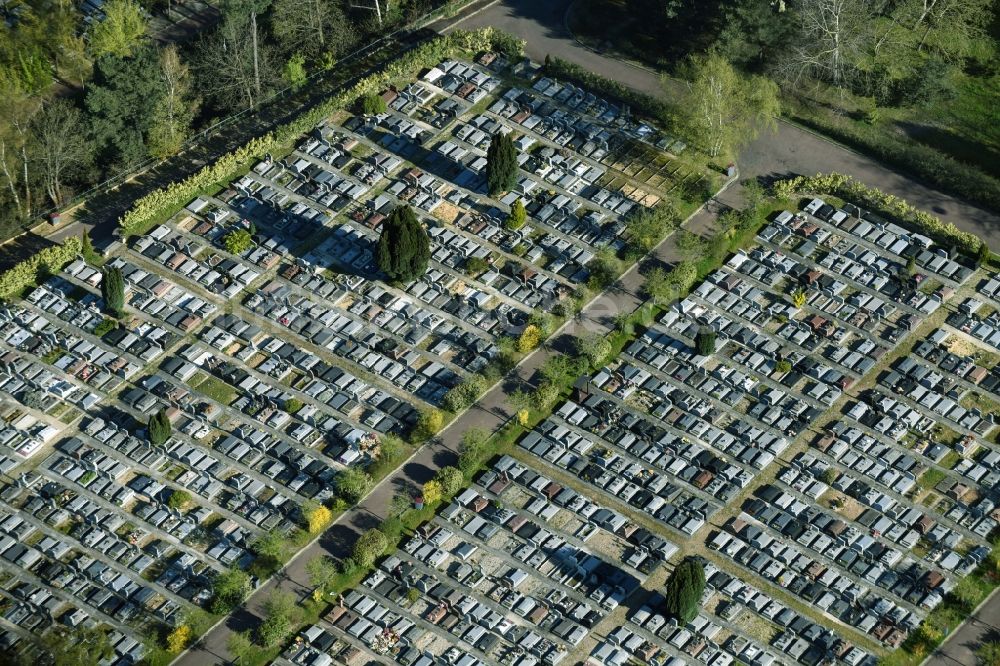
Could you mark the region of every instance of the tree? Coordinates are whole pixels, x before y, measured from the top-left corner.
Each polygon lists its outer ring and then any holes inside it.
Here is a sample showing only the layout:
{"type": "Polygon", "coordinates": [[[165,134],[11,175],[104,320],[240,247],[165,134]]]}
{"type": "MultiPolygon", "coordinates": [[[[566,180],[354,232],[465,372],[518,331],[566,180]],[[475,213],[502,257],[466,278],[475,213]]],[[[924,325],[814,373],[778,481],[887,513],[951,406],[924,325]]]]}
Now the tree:
{"type": "Polygon", "coordinates": [[[606,336],[595,332],[576,337],[573,342],[575,350],[578,356],[586,359],[591,368],[596,368],[603,364],[612,351],[611,343],[606,336]]]}
{"type": "Polygon", "coordinates": [[[339,3],[322,0],[275,0],[271,9],[271,28],[280,49],[287,54],[300,52],[310,60],[315,61],[326,55],[335,57],[347,52],[357,40],[353,25],[345,15],[339,3]]]}
{"type": "Polygon", "coordinates": [[[101,7],[105,15],[105,19],[94,24],[90,31],[89,48],[95,58],[106,56],[128,57],[132,55],[148,31],[148,26],[141,6],[132,0],[109,0],[101,7]]]}
{"type": "Polygon", "coordinates": [[[461,470],[455,467],[450,466],[446,466],[439,469],[435,477],[441,486],[444,497],[451,497],[461,490],[465,484],[465,479],[461,470]]]}
{"type": "Polygon", "coordinates": [[[259,649],[252,643],[250,630],[239,632],[235,632],[231,633],[227,641],[227,649],[229,653],[233,658],[233,663],[237,666],[248,666],[253,663],[259,653],[259,649]]]}
{"type": "Polygon", "coordinates": [[[378,243],[376,257],[379,268],[392,280],[407,282],[417,279],[426,273],[430,257],[430,245],[428,235],[409,206],[403,205],[395,208],[384,222],[378,243]]]}
{"type": "Polygon", "coordinates": [[[673,286],[667,271],[659,267],[654,267],[645,274],[645,279],[643,289],[647,297],[651,299],[655,305],[667,302],[676,295],[673,290],[673,286]]]}
{"type": "Polygon", "coordinates": [[[413,498],[404,493],[395,493],[390,499],[388,509],[388,515],[392,518],[398,518],[401,516],[413,506],[413,498]]]}
{"type": "Polygon", "coordinates": [[[200,88],[222,109],[230,110],[255,108],[268,93],[279,78],[275,70],[273,49],[262,42],[257,18],[266,8],[267,0],[228,0],[223,7],[223,17],[219,27],[199,44],[195,65],[198,75],[200,88]]]}
{"type": "Polygon", "coordinates": [[[377,529],[373,528],[368,530],[361,535],[355,544],[353,551],[353,557],[361,566],[366,568],[371,566],[379,556],[381,556],[387,549],[389,545],[388,539],[384,533],[377,529]]]}
{"type": "Polygon", "coordinates": [[[399,459],[404,451],[404,442],[399,436],[392,433],[387,433],[380,436],[378,457],[378,461],[390,464],[399,459]]]}
{"type": "Polygon", "coordinates": [[[308,76],[305,67],[305,57],[300,53],[295,53],[286,60],[283,70],[283,77],[286,83],[294,89],[298,89],[305,85],[308,80],[308,76]]]}
{"type": "Polygon", "coordinates": [[[466,477],[470,477],[484,461],[489,452],[488,444],[490,436],[486,429],[476,428],[468,429],[463,435],[460,446],[458,466],[461,471],[466,477]]]}
{"type": "Polygon", "coordinates": [[[105,306],[105,310],[116,317],[121,317],[124,306],[124,277],[120,268],[107,266],[103,269],[101,284],[102,296],[105,306]]]}
{"type": "Polygon", "coordinates": [[[443,489],[439,480],[433,479],[423,484],[422,491],[423,500],[425,504],[432,505],[442,499],[443,495],[443,489]]]}
{"type": "Polygon", "coordinates": [[[775,128],[780,109],[777,84],[763,77],[742,75],[718,54],[691,57],[686,69],[687,88],[684,100],[681,105],[681,121],[691,138],[702,146],[712,158],[732,153],[741,146],[756,137],[761,125],[775,128]]]}
{"type": "Polygon", "coordinates": [[[554,405],[560,396],[560,391],[559,386],[551,382],[543,382],[537,388],[534,393],[535,401],[538,408],[544,410],[548,409],[554,405]]]}
{"type": "Polygon", "coordinates": [[[160,52],[160,72],[164,93],[155,108],[148,139],[150,152],[153,156],[162,158],[178,153],[190,134],[191,125],[199,104],[192,94],[192,82],[189,67],[181,61],[175,46],[170,44],[160,52]]]}
{"type": "Polygon", "coordinates": [[[258,643],[267,648],[278,646],[287,639],[299,614],[294,597],[290,594],[274,591],[264,603],[264,612],[265,618],[257,629],[258,643]]]}
{"type": "Polygon", "coordinates": [[[510,191],[516,186],[518,173],[517,152],[512,139],[506,134],[499,132],[493,135],[487,154],[486,174],[489,194],[494,197],[501,193],[510,191]]]}
{"type": "Polygon", "coordinates": [[[306,565],[306,571],[312,586],[319,589],[324,590],[328,589],[336,580],[338,576],[338,571],[334,560],[326,556],[316,556],[309,561],[306,565]]]}
{"type": "Polygon", "coordinates": [[[302,507],[302,514],[305,521],[307,530],[309,534],[317,534],[323,530],[333,519],[333,515],[329,508],[318,502],[314,502],[310,501],[302,507]]]}
{"type": "Polygon", "coordinates": [[[705,579],[703,566],[698,558],[687,557],[678,564],[666,582],[664,596],[664,610],[670,616],[675,618],[682,624],[688,623],[697,616],[701,598],[705,587],[705,579]]]}
{"type": "Polygon", "coordinates": [[[192,497],[187,491],[181,490],[173,490],[167,502],[169,507],[178,510],[182,509],[189,505],[192,501],[192,497]]]}
{"type": "Polygon", "coordinates": [[[355,504],[359,501],[366,495],[373,485],[373,481],[370,475],[366,472],[356,467],[348,467],[337,474],[335,485],[338,495],[351,504],[355,504]]]}
{"type": "Polygon", "coordinates": [[[464,268],[466,273],[473,276],[479,276],[490,268],[490,264],[484,259],[480,257],[474,256],[467,259],[464,268]]]}
{"type": "Polygon", "coordinates": [[[167,637],[167,651],[172,654],[178,654],[187,646],[192,636],[192,629],[186,624],[182,624],[173,629],[167,637]]]}
{"type": "Polygon", "coordinates": [[[823,482],[828,485],[832,485],[838,477],[838,473],[836,468],[831,466],[824,470],[822,478],[823,482]]]}
{"type": "MultiPolygon", "coordinates": [[[[530,409],[535,406],[535,397],[529,392],[524,391],[519,388],[507,395],[507,403],[511,406],[515,413],[519,423],[523,426],[527,425],[530,409]]],[[[460,455],[459,464],[460,468],[462,467],[460,455]]]]}
{"type": "Polygon", "coordinates": [[[386,112],[388,107],[384,98],[376,92],[369,92],[361,97],[360,102],[362,113],[367,116],[375,116],[386,112]]]}
{"type": "Polygon", "coordinates": [[[791,371],[792,367],[791,361],[784,359],[778,361],[775,365],[775,371],[781,374],[785,374],[791,371]]]}
{"type": "Polygon", "coordinates": [[[280,562],[284,555],[288,547],[288,542],[284,535],[276,529],[272,529],[259,534],[250,542],[250,549],[254,554],[271,562],[280,562]]]}
{"type": "Polygon", "coordinates": [[[241,228],[237,228],[227,233],[223,238],[223,246],[229,254],[239,255],[249,249],[253,243],[251,235],[247,229],[241,228]]]}
{"type": "Polygon", "coordinates": [[[679,215],[672,203],[666,200],[653,209],[645,208],[640,208],[639,212],[630,215],[625,221],[624,239],[638,252],[644,254],[653,249],[679,222],[679,215]]]}
{"type": "Polygon", "coordinates": [[[149,439],[152,444],[156,446],[160,446],[164,445],[171,435],[172,425],[165,408],[158,411],[150,417],[147,429],[149,439]]]}
{"type": "Polygon", "coordinates": [[[84,121],[78,108],[64,99],[56,99],[43,105],[41,112],[34,117],[31,124],[32,135],[34,146],[32,151],[35,162],[39,164],[45,189],[53,205],[60,206],[64,203],[63,189],[67,179],[72,176],[92,160],[93,152],[93,145],[89,140],[86,133],[81,131],[84,121]]]}
{"type": "Polygon", "coordinates": [[[424,436],[431,436],[440,431],[444,424],[444,415],[440,410],[432,408],[421,411],[418,423],[419,432],[424,436]]]}
{"type": "Polygon", "coordinates": [[[38,97],[30,94],[16,77],[0,68],[0,169],[14,209],[16,219],[24,220],[30,218],[34,209],[33,185],[35,180],[30,173],[30,160],[28,154],[28,149],[31,142],[30,123],[38,108],[38,97]]]}
{"type": "Polygon", "coordinates": [[[240,568],[230,568],[216,574],[213,580],[213,596],[209,606],[211,612],[217,614],[228,614],[234,607],[241,605],[251,591],[251,581],[249,575],[240,568]]]}
{"type": "Polygon", "coordinates": [[[157,113],[157,108],[166,93],[159,56],[153,46],[139,47],[130,57],[105,56],[97,60],[93,79],[88,85],[84,100],[100,165],[105,165],[104,173],[135,165],[149,155],[147,139],[157,113]]]}
{"type": "Polygon", "coordinates": [[[522,201],[519,197],[513,203],[509,214],[505,221],[505,228],[512,231],[517,230],[525,225],[527,218],[526,210],[522,201]]]}
{"type": "Polygon", "coordinates": [[[695,346],[699,354],[705,356],[714,353],[716,345],[716,339],[717,335],[715,330],[707,326],[701,326],[696,334],[695,341],[695,346]]]}
{"type": "Polygon", "coordinates": [[[803,289],[799,288],[792,292],[791,296],[793,305],[797,308],[801,309],[808,301],[808,296],[803,289]]]}

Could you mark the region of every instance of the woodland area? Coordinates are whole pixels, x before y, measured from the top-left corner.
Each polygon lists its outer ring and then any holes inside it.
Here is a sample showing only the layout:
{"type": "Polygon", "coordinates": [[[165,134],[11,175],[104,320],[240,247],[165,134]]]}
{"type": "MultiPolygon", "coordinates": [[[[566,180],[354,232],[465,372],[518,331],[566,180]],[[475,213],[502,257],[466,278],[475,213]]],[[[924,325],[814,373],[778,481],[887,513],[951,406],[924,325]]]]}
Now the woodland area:
{"type": "Polygon", "coordinates": [[[583,39],[683,78],[691,57],[719,56],[745,75],[765,76],[780,86],[782,114],[966,198],[991,207],[1000,207],[1000,132],[995,121],[995,105],[1000,93],[1000,61],[997,48],[1000,27],[995,0],[580,0],[571,16],[570,27],[583,39]]]}
{"type": "Polygon", "coordinates": [[[303,85],[310,74],[334,67],[338,59],[375,34],[384,34],[443,3],[438,0],[406,0],[394,3],[381,28],[373,11],[351,10],[343,0],[223,0],[217,5],[222,17],[215,27],[184,43],[160,45],[150,36],[150,12],[166,12],[168,3],[161,0],[147,5],[131,0],[106,0],[102,5],[103,19],[83,16],[78,3],[61,0],[26,0],[0,22],[0,239],[12,236],[27,222],[107,178],[128,171],[147,160],[174,155],[194,133],[228,115],[255,107],[277,89],[303,85]]]}

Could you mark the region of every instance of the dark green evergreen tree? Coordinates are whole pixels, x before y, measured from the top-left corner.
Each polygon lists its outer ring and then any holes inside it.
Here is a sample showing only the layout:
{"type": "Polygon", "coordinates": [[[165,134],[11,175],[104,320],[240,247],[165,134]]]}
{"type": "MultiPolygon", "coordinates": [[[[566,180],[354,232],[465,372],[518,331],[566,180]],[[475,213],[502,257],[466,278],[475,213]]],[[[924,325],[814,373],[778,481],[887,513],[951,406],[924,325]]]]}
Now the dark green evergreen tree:
{"type": "Polygon", "coordinates": [[[493,136],[487,152],[487,164],[486,168],[488,188],[491,197],[512,190],[517,183],[518,168],[517,157],[517,151],[510,136],[499,132],[493,136]]]}
{"type": "Polygon", "coordinates": [[[397,206],[384,222],[378,243],[376,259],[379,267],[390,279],[406,282],[419,278],[426,272],[430,257],[430,246],[428,234],[418,220],[410,206],[397,206]]]}
{"type": "Polygon", "coordinates": [[[686,624],[697,616],[701,597],[706,586],[703,565],[699,559],[688,557],[681,561],[674,570],[666,583],[664,595],[664,610],[669,616],[674,617],[680,622],[686,624]]]}
{"type": "Polygon", "coordinates": [[[101,284],[101,288],[106,310],[115,316],[120,317],[123,311],[124,305],[124,278],[120,269],[116,267],[106,267],[103,271],[103,275],[101,284]]]}
{"type": "Polygon", "coordinates": [[[153,444],[158,446],[162,445],[169,439],[172,429],[171,424],[165,409],[161,409],[150,418],[148,425],[148,438],[153,444]]]}
{"type": "Polygon", "coordinates": [[[695,343],[698,353],[702,355],[710,355],[715,351],[716,341],[716,334],[715,330],[707,326],[701,326],[698,331],[695,338],[695,343]]]}

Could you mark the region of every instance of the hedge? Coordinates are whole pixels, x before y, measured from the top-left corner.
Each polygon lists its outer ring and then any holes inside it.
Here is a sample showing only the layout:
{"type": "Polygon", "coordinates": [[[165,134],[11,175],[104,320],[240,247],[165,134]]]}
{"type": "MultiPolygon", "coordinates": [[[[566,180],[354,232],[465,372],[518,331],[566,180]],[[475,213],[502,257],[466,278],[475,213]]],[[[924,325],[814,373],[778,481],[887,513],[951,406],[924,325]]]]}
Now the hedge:
{"type": "Polygon", "coordinates": [[[227,183],[249,168],[252,163],[310,131],[333,112],[346,108],[365,94],[379,92],[395,81],[411,78],[422,69],[435,66],[442,60],[455,57],[470,57],[483,51],[498,50],[511,57],[519,57],[523,52],[523,42],[488,26],[474,31],[458,31],[426,41],[388,64],[380,71],[358,80],[355,84],[309,109],[290,122],[254,139],[187,178],[154,191],[138,200],[119,220],[119,226],[125,235],[144,233],[154,224],[177,211],[202,192],[215,185],[227,183]]]}
{"type": "Polygon", "coordinates": [[[816,193],[829,193],[893,218],[943,245],[954,246],[963,253],[975,258],[983,241],[975,234],[961,231],[951,223],[945,223],[935,216],[917,209],[899,197],[868,186],[849,175],[837,173],[801,176],[779,181],[774,186],[774,193],[785,200],[795,194],[816,193]]]}
{"type": "Polygon", "coordinates": [[[547,56],[545,63],[545,71],[547,75],[568,80],[624,103],[638,111],[667,124],[671,115],[671,107],[663,101],[651,95],[639,92],[615,80],[609,79],[591,72],[580,66],[557,57],[547,56]]]}
{"type": "Polygon", "coordinates": [[[78,237],[69,237],[62,244],[45,248],[0,274],[0,298],[7,299],[17,296],[27,287],[35,283],[39,276],[45,273],[55,273],[77,256],[82,251],[82,240],[78,237]]]}

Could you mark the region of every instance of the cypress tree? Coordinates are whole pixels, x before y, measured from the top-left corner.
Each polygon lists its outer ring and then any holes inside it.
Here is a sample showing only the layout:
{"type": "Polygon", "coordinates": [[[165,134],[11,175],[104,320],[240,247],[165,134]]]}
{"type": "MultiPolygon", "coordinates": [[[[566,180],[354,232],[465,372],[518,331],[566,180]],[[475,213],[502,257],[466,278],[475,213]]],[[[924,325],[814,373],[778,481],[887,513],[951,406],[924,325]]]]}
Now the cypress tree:
{"type": "Polygon", "coordinates": [[[707,356],[711,354],[715,351],[716,343],[716,334],[715,330],[707,326],[702,326],[698,331],[696,335],[695,342],[696,348],[699,354],[707,356]]]}
{"type": "Polygon", "coordinates": [[[429,237],[410,207],[403,205],[395,208],[383,224],[376,252],[376,260],[380,269],[391,279],[406,282],[419,278],[426,272],[430,257],[430,248],[429,237]]]}
{"type": "Polygon", "coordinates": [[[120,269],[116,267],[104,267],[101,288],[106,310],[115,316],[120,317],[123,311],[124,303],[124,280],[123,275],[120,269]]]}
{"type": "Polygon", "coordinates": [[[517,183],[518,166],[517,161],[517,152],[512,140],[508,134],[498,133],[494,134],[487,152],[487,181],[490,197],[513,189],[517,183]]]}
{"type": "Polygon", "coordinates": [[[172,429],[171,424],[165,409],[161,409],[150,418],[148,425],[148,438],[153,444],[158,446],[162,445],[169,439],[172,429]]]}
{"type": "Polygon", "coordinates": [[[681,561],[671,574],[666,583],[664,594],[664,609],[667,614],[678,619],[682,623],[687,623],[697,616],[700,600],[705,588],[704,570],[701,561],[695,558],[688,557],[681,561]]]}

